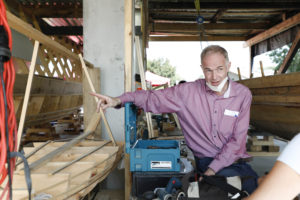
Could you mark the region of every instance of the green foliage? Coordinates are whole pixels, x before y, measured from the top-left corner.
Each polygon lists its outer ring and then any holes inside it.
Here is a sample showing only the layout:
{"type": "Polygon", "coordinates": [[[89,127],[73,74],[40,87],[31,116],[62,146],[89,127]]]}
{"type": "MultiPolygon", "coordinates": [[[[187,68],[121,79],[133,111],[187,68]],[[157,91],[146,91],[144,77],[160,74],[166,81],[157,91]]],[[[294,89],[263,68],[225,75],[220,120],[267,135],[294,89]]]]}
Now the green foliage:
{"type": "Polygon", "coordinates": [[[179,76],[176,73],[176,68],[170,64],[170,61],[166,58],[167,59],[161,58],[157,58],[159,59],[149,60],[147,62],[147,70],[158,75],[171,79],[171,85],[174,85],[176,82],[176,80],[179,80],[179,76]]]}
{"type": "MultiPolygon", "coordinates": [[[[276,65],[275,70],[278,70],[282,64],[291,46],[291,44],[289,44],[277,49],[272,51],[272,52],[268,54],[270,58],[276,65]]],[[[289,67],[288,68],[287,73],[291,72],[295,72],[300,71],[300,50],[299,48],[293,59],[289,67]]]]}

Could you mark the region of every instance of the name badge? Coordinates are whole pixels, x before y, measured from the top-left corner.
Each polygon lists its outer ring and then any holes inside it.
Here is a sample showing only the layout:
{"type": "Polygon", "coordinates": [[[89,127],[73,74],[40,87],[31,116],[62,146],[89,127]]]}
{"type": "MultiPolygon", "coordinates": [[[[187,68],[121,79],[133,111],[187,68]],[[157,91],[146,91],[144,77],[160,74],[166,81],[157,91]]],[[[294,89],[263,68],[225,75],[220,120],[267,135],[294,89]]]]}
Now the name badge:
{"type": "Polygon", "coordinates": [[[233,117],[238,117],[239,113],[238,111],[234,111],[226,109],[225,108],[224,115],[225,115],[233,117]]]}

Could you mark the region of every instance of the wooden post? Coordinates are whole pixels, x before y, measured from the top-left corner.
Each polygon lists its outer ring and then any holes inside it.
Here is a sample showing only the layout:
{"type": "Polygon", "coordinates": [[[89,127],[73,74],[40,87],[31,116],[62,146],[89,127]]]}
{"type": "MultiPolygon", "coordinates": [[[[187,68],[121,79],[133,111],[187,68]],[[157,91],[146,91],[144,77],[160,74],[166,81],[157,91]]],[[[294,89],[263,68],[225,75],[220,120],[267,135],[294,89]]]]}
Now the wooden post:
{"type": "Polygon", "coordinates": [[[17,151],[19,151],[20,144],[23,130],[24,126],[27,109],[29,100],[32,83],[33,78],[35,69],[36,61],[39,48],[39,41],[36,40],[34,44],[33,52],[30,66],[29,71],[29,73],[26,87],[21,114],[21,115],[18,128],[18,140],[17,144],[18,146],[17,151]]]}
{"type": "Polygon", "coordinates": [[[237,68],[239,80],[243,80],[241,78],[240,68],[238,66],[237,68]]]}
{"type": "MultiPolygon", "coordinates": [[[[125,66],[124,64],[125,70],[124,68],[125,76],[125,91],[128,92],[132,91],[132,76],[133,44],[133,32],[134,10],[134,1],[132,0],[124,0],[124,32],[124,44],[125,66]]],[[[124,199],[129,200],[131,192],[132,184],[132,175],[130,171],[130,157],[128,153],[125,153],[125,171],[124,169],[125,177],[125,195],[124,199]]]]}
{"type": "MultiPolygon", "coordinates": [[[[80,62],[81,60],[82,68],[83,68],[88,81],[92,92],[95,93],[96,93],[95,89],[93,85],[86,67],[85,63],[81,54],[79,54],[80,62]]],[[[100,106],[100,111],[101,117],[102,117],[107,130],[112,141],[114,145],[115,147],[116,145],[116,143],[112,133],[109,125],[103,111],[101,107],[100,106]]],[[[96,102],[98,102],[98,101],[97,97],[94,97],[96,102]]]]}
{"type": "MultiPolygon", "coordinates": [[[[144,70],[142,57],[139,38],[138,36],[135,36],[135,43],[137,56],[138,64],[141,80],[142,88],[143,90],[147,90],[145,77],[145,73],[144,70]]],[[[146,111],[147,124],[150,138],[154,137],[153,127],[152,124],[151,113],[147,112],[146,111]]]]}
{"type": "Polygon", "coordinates": [[[263,64],[262,61],[259,61],[260,65],[260,68],[262,77],[266,76],[264,74],[263,64]]]}

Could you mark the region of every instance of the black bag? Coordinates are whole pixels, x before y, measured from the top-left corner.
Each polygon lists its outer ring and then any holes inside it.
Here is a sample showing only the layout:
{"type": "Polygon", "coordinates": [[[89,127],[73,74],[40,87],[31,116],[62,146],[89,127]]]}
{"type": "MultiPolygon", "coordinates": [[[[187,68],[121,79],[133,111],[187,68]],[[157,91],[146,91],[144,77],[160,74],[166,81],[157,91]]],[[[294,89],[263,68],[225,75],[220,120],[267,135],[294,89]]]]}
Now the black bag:
{"type": "Polygon", "coordinates": [[[227,181],[226,177],[222,176],[206,176],[202,175],[203,179],[199,182],[198,180],[199,191],[199,197],[188,197],[188,189],[190,185],[191,182],[193,182],[198,179],[198,175],[194,173],[189,173],[182,178],[182,188],[184,192],[186,195],[186,197],[181,197],[182,200],[229,200],[233,199],[236,200],[240,200],[248,195],[244,192],[238,189],[227,183],[227,181]],[[229,196],[228,194],[230,194],[230,198],[229,196]]]}

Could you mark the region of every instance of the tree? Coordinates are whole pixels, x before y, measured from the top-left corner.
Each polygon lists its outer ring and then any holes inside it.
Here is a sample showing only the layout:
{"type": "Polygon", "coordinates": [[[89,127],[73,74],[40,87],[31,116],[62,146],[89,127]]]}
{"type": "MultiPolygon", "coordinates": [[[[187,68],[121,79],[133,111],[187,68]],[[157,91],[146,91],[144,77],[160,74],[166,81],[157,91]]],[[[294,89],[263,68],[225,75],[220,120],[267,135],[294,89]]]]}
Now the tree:
{"type": "MultiPolygon", "coordinates": [[[[275,68],[275,70],[278,70],[282,64],[291,46],[291,43],[280,48],[274,50],[270,53],[268,54],[270,58],[273,62],[277,64],[275,68]]],[[[288,68],[287,72],[295,72],[300,71],[300,50],[299,48],[288,68]]]]}
{"type": "Polygon", "coordinates": [[[158,75],[171,79],[171,85],[174,85],[176,82],[176,80],[179,80],[179,76],[176,73],[176,68],[170,64],[170,63],[169,59],[165,58],[157,58],[159,59],[149,60],[147,62],[147,70],[158,75]]]}

